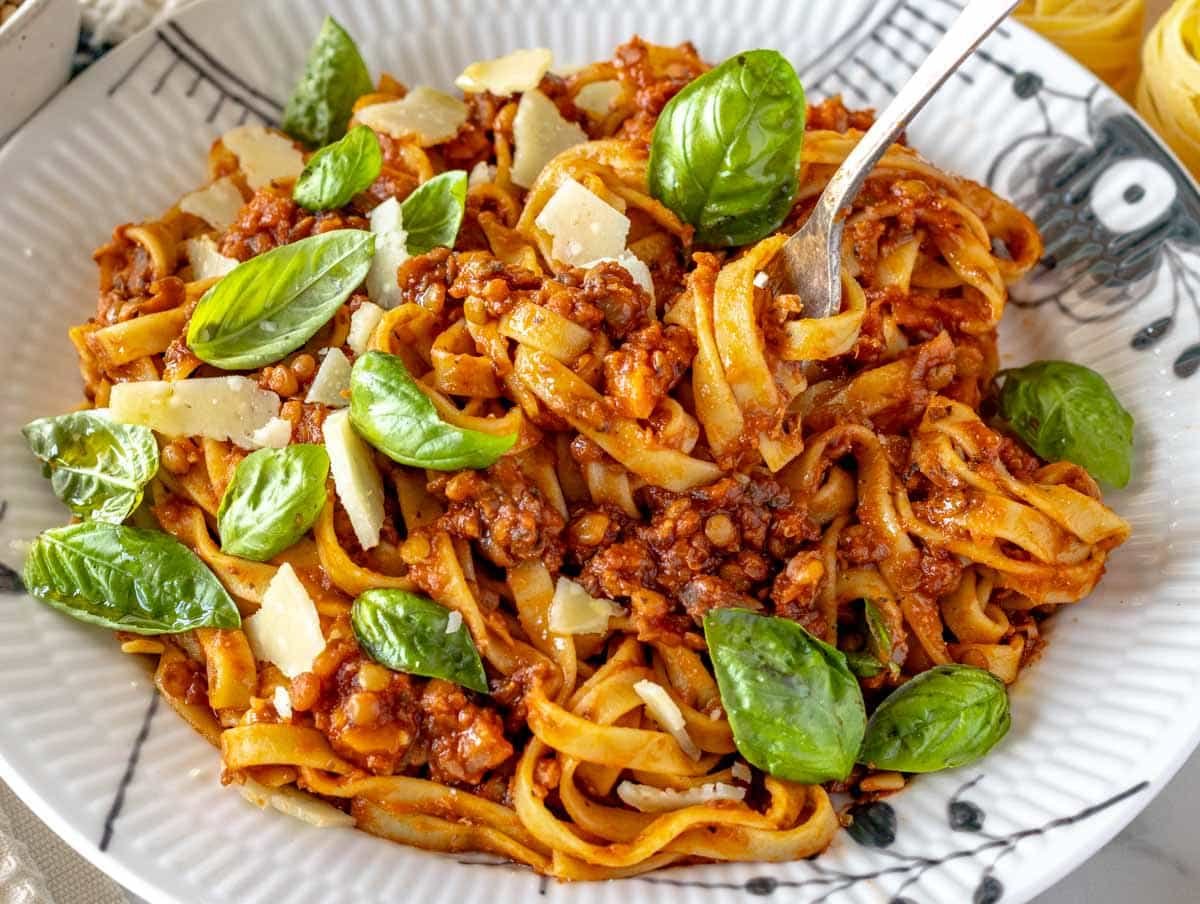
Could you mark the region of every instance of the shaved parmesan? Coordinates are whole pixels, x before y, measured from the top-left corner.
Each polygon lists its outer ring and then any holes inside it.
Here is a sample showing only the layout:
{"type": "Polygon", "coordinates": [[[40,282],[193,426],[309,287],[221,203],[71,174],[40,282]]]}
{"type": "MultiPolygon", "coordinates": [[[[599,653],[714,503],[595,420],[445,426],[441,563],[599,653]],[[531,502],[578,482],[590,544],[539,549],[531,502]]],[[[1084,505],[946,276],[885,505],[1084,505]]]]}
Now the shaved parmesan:
{"type": "Polygon", "coordinates": [[[282,448],[290,443],[292,430],[292,423],[284,418],[274,417],[260,428],[254,431],[251,437],[253,443],[261,447],[282,448]]]}
{"type": "Polygon", "coordinates": [[[576,107],[598,118],[603,117],[609,113],[613,103],[620,94],[621,90],[620,82],[616,80],[606,80],[589,83],[580,88],[573,101],[576,107]]]}
{"type": "Polygon", "coordinates": [[[699,749],[687,733],[685,720],[676,702],[662,686],[652,681],[644,679],[634,684],[634,691],[643,700],[647,712],[661,728],[672,735],[686,754],[694,760],[699,760],[701,753],[699,749]]]}
{"type": "Polygon", "coordinates": [[[370,302],[364,303],[352,314],[347,337],[347,344],[356,355],[361,355],[367,350],[371,336],[382,319],[384,312],[378,305],[370,302]]]}
{"type": "Polygon", "coordinates": [[[243,204],[241,192],[231,178],[226,176],[218,179],[204,188],[185,195],[179,202],[179,208],[184,212],[198,217],[219,231],[224,231],[236,220],[243,204]]]}
{"type": "Polygon", "coordinates": [[[552,65],[553,59],[551,51],[545,48],[520,49],[499,58],[471,63],[455,80],[455,85],[464,92],[489,92],[500,97],[535,89],[552,65]]]}
{"type": "Polygon", "coordinates": [[[243,629],[256,659],[273,663],[289,679],[311,670],[314,659],[326,648],[318,613],[307,591],[290,564],[285,563],[275,573],[263,594],[261,607],[255,614],[244,620],[243,629]]]}
{"type": "Polygon", "coordinates": [[[195,280],[203,280],[222,277],[239,265],[238,260],[220,254],[215,241],[209,236],[196,237],[185,241],[185,251],[195,280]]]}
{"type": "Polygon", "coordinates": [[[623,614],[623,609],[612,601],[593,598],[580,584],[564,577],[559,577],[549,609],[549,625],[551,633],[568,635],[579,634],[595,634],[607,631],[610,618],[623,614]]]}
{"type": "Polygon", "coordinates": [[[378,544],[384,517],[382,480],[374,462],[371,450],[355,432],[350,422],[348,410],[343,409],[329,415],[323,423],[324,442],[330,459],[330,468],[338,496],[348,516],[357,539],[363,549],[370,549],[378,544]]]}
{"type": "Polygon", "coordinates": [[[463,621],[461,613],[453,610],[448,614],[445,630],[445,634],[451,634],[456,632],[461,628],[463,621]]]}
{"type": "Polygon", "coordinates": [[[272,698],[273,705],[280,718],[287,719],[291,719],[293,712],[290,695],[286,687],[280,685],[275,687],[272,698]]]}
{"type": "Polygon", "coordinates": [[[749,783],[752,779],[752,774],[748,765],[740,761],[734,763],[731,769],[731,774],[733,778],[749,783]]]}
{"type": "Polygon", "coordinates": [[[378,132],[382,132],[397,138],[415,137],[422,146],[430,146],[453,138],[467,119],[468,107],[460,100],[430,87],[420,86],[413,89],[403,99],[366,106],[356,112],[357,120],[378,132]]]}
{"type": "Polygon", "coordinates": [[[655,296],[655,290],[650,271],[647,265],[632,252],[625,250],[615,257],[605,257],[590,262],[586,266],[590,267],[600,263],[611,262],[618,264],[628,272],[636,284],[643,288],[653,300],[655,296]]]}
{"type": "Polygon", "coordinates": [[[304,156],[289,139],[260,125],[246,125],[237,127],[224,134],[222,140],[223,145],[238,158],[239,168],[245,176],[248,185],[255,190],[266,186],[277,180],[296,179],[304,168],[304,156]]]}
{"type": "Polygon", "coordinates": [[[255,448],[261,445],[254,436],[277,417],[280,409],[280,399],[275,393],[262,389],[252,380],[238,375],[173,381],[140,381],[114,384],[111,391],[109,407],[112,418],[118,422],[143,425],[167,436],[200,436],[218,440],[229,440],[244,448],[255,448]]]}
{"type": "Polygon", "coordinates": [[[280,812],[319,828],[352,827],[356,824],[353,817],[328,803],[290,786],[271,788],[251,779],[246,779],[238,790],[246,800],[262,809],[272,807],[280,812]]]}
{"type": "Polygon", "coordinates": [[[377,304],[386,309],[395,308],[401,299],[397,275],[398,268],[409,258],[406,245],[407,235],[402,222],[402,211],[400,203],[394,197],[388,199],[373,210],[370,215],[371,232],[375,235],[375,249],[366,280],[368,295],[377,304]]]}
{"type": "Polygon", "coordinates": [[[331,348],[326,350],[323,360],[315,375],[305,399],[307,403],[321,404],[335,408],[345,407],[350,403],[347,394],[350,386],[351,364],[342,351],[337,348],[331,348]]]}
{"type": "Polygon", "coordinates": [[[630,223],[627,217],[572,178],[566,178],[535,219],[536,226],[553,236],[552,254],[555,259],[572,266],[586,266],[600,259],[616,259],[624,252],[630,223]]]}
{"type": "Polygon", "coordinates": [[[753,279],[753,285],[758,288],[765,288],[769,282],[769,278],[767,273],[763,271],[757,271],[753,279]]]}
{"type": "Polygon", "coordinates": [[[744,788],[720,782],[711,783],[680,790],[658,788],[624,780],[617,786],[617,794],[624,803],[642,812],[652,813],[673,811],[686,807],[724,800],[735,801],[743,801],[746,793],[744,788]]]}
{"type": "Polygon", "coordinates": [[[511,173],[512,182],[523,188],[530,188],[546,164],[565,149],[587,141],[587,134],[582,128],[564,118],[554,103],[536,88],[523,94],[517,108],[513,123],[514,144],[515,148],[511,173]]]}
{"type": "Polygon", "coordinates": [[[468,177],[468,188],[474,188],[480,185],[489,183],[494,181],[497,170],[496,166],[481,160],[471,170],[468,177]]]}

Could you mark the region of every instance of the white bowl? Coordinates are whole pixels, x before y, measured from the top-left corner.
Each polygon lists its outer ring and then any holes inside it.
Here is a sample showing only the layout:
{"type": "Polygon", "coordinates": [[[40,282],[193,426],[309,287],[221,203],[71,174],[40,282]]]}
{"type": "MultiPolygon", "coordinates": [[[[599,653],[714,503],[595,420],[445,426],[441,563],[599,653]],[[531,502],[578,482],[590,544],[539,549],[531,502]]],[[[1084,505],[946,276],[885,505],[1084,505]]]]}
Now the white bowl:
{"type": "Polygon", "coordinates": [[[55,93],[68,79],[79,33],[80,11],[78,0],[25,0],[14,15],[0,27],[0,142],[55,93]]]}

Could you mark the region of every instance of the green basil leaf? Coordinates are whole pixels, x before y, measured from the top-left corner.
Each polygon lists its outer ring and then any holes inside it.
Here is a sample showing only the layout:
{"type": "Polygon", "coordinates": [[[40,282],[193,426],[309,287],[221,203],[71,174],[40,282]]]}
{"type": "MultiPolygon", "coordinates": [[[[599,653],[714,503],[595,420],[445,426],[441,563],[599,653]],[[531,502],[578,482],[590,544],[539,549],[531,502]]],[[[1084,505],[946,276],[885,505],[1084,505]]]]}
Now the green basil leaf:
{"type": "Polygon", "coordinates": [[[401,205],[401,221],[406,234],[407,253],[414,256],[423,254],[438,246],[453,247],[464,215],[468,178],[466,171],[456,170],[443,173],[421,184],[401,205]]]}
{"type": "Polygon", "coordinates": [[[359,125],[340,140],[322,148],[310,158],[295,185],[292,200],[309,210],[318,211],[334,209],[344,206],[358,193],[368,188],[379,175],[382,165],[382,155],[376,135],[369,127],[359,125]]]}
{"type": "Polygon", "coordinates": [[[985,670],[957,665],[943,665],[923,672],[893,691],[877,708],[869,721],[858,761],[878,769],[918,773],[929,772],[966,765],[983,757],[1008,731],[1011,723],[1008,698],[1003,682],[985,670]]]}
{"type": "Polygon", "coordinates": [[[218,527],[222,550],[232,555],[256,561],[267,561],[299,540],[314,524],[326,501],[326,483],[330,467],[329,457],[323,445],[293,444],[279,449],[265,448],[251,453],[240,462],[223,496],[218,513],[218,527]]]}
{"type": "Polygon", "coordinates": [[[479,653],[465,624],[460,622],[455,630],[447,631],[451,611],[429,599],[400,589],[367,590],[354,601],[351,612],[353,629],[360,645],[372,659],[391,669],[417,675],[448,680],[475,691],[488,694],[487,681],[479,653]]]}
{"type": "Polygon", "coordinates": [[[366,276],[374,250],[374,235],[364,230],[342,229],[321,234],[278,247],[237,266],[202,296],[191,318],[186,341],[194,354],[205,362],[227,370],[252,369],[273,363],[301,346],[324,326],[366,276]]]}
{"type": "Polygon", "coordinates": [[[331,16],[327,16],[309,54],[304,72],[285,108],[282,123],[283,132],[311,147],[322,147],[344,135],[357,98],[372,91],[374,87],[368,70],[352,38],[331,16]]]}
{"type": "Polygon", "coordinates": [[[870,678],[879,674],[884,670],[884,666],[876,656],[864,651],[844,652],[847,664],[852,673],[861,678],[870,678]]]}
{"type": "Polygon", "coordinates": [[[775,50],[756,50],[740,53],[691,82],[664,107],[652,134],[648,174],[650,193],[696,229],[696,241],[705,245],[736,246],[754,242],[775,230],[787,216],[797,190],[799,158],[804,134],[806,110],[804,90],[791,64],[775,50]]]}
{"type": "Polygon", "coordinates": [[[1094,477],[1117,487],[1124,487],[1130,479],[1133,454],[1133,417],[1122,406],[1102,376],[1087,367],[1063,361],[1043,361],[1003,372],[1004,382],[999,398],[1000,414],[1035,453],[1049,461],[1070,461],[1083,467],[1094,477]]]}
{"type": "Polygon", "coordinates": [[[23,580],[30,595],[77,619],[118,630],[142,634],[178,633],[201,627],[238,628],[242,622],[236,605],[217,578],[192,551],[168,534],[91,520],[43,532],[32,544],[24,565],[23,580]]]}
{"type": "Polygon", "coordinates": [[[798,624],[787,619],[759,615],[744,609],[711,609],[704,617],[704,632],[722,700],[739,752],[753,765],[777,777],[807,784],[844,779],[854,766],[866,724],[865,706],[859,685],[841,652],[811,635],[798,624]]]}
{"type": "Polygon", "coordinates": [[[152,431],[142,426],[117,423],[93,411],[82,411],[55,417],[41,418],[25,426],[22,432],[34,454],[43,461],[54,492],[77,517],[117,523],[124,521],[141,503],[144,487],[157,473],[159,462],[158,447],[152,431]]]}
{"type": "Polygon", "coordinates": [[[395,461],[407,465],[438,470],[456,470],[466,468],[484,468],[490,466],[516,443],[516,434],[500,436],[457,427],[442,421],[429,399],[418,387],[399,357],[371,350],[356,360],[351,372],[350,419],[357,432],[373,446],[395,461]]]}

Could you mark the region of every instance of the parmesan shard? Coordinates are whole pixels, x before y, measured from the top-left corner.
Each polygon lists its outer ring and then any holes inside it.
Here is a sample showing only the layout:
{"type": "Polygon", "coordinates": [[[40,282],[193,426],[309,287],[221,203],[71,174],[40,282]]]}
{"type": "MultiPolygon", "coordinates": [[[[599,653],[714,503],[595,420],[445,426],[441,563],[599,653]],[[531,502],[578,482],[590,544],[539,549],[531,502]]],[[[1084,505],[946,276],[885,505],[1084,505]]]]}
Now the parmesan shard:
{"type": "Polygon", "coordinates": [[[651,299],[655,299],[655,289],[649,268],[643,261],[630,251],[626,250],[614,257],[605,257],[590,262],[586,266],[590,267],[600,263],[609,262],[616,263],[625,269],[633,279],[635,283],[645,290],[651,299]]]}
{"type": "Polygon", "coordinates": [[[351,365],[344,353],[338,348],[328,348],[325,353],[323,360],[313,379],[305,399],[309,404],[321,404],[334,408],[346,407],[349,403],[348,393],[350,385],[351,365]]]}
{"type": "Polygon", "coordinates": [[[486,184],[494,181],[498,168],[494,165],[481,160],[473,167],[468,176],[468,189],[474,188],[480,185],[486,184]]]}
{"type": "Polygon", "coordinates": [[[323,425],[324,439],[336,491],[360,545],[365,550],[378,545],[384,517],[383,492],[382,480],[370,449],[354,430],[351,424],[348,410],[342,409],[329,415],[323,425]]]}
{"type": "Polygon", "coordinates": [[[662,686],[644,678],[634,685],[634,691],[643,701],[646,711],[662,729],[672,735],[686,754],[694,760],[698,760],[702,753],[686,731],[686,723],[679,706],[662,686]]]}
{"type": "Polygon", "coordinates": [[[574,103],[577,108],[597,118],[602,118],[610,112],[613,103],[619,96],[621,92],[621,83],[616,80],[605,80],[590,83],[580,88],[574,99],[574,103]]]}
{"type": "Polygon", "coordinates": [[[264,592],[260,609],[243,622],[243,629],[256,659],[273,663],[286,677],[293,678],[311,669],[314,660],[325,649],[325,639],[322,632],[318,612],[311,598],[290,564],[285,563],[275,573],[264,592]]]}
{"type": "Polygon", "coordinates": [[[530,188],[547,163],[565,149],[587,141],[587,134],[581,127],[565,119],[553,102],[536,88],[521,95],[513,122],[514,152],[511,176],[513,182],[523,188],[530,188]]]}
{"type": "Polygon", "coordinates": [[[231,178],[227,176],[218,179],[206,187],[185,195],[179,202],[179,207],[183,212],[199,217],[215,229],[223,232],[236,221],[243,204],[241,192],[231,178]]]}
{"type": "Polygon", "coordinates": [[[358,121],[374,130],[398,138],[414,137],[422,146],[427,147],[453,138],[468,119],[468,108],[461,100],[426,86],[417,86],[402,99],[365,106],[354,115],[358,121]]]}
{"type": "Polygon", "coordinates": [[[445,628],[445,634],[451,634],[457,632],[462,627],[463,621],[461,613],[452,609],[448,616],[445,628]]]}
{"type": "Polygon", "coordinates": [[[537,87],[553,63],[552,52],[544,47],[518,50],[499,58],[471,63],[455,80],[455,84],[461,91],[478,93],[485,92],[501,97],[531,90],[537,87]]]}
{"type": "Polygon", "coordinates": [[[267,186],[276,180],[296,179],[304,168],[304,156],[289,139],[276,132],[259,125],[246,125],[237,127],[224,134],[221,139],[224,146],[238,158],[239,168],[245,176],[247,183],[254,191],[267,186]]]}
{"type": "Polygon", "coordinates": [[[246,779],[238,788],[243,798],[263,810],[269,806],[287,815],[319,828],[352,827],[356,824],[354,817],[324,801],[290,786],[270,787],[251,779],[246,779]]]}
{"type": "Polygon", "coordinates": [[[397,276],[398,267],[409,258],[406,245],[407,234],[403,226],[401,205],[393,196],[374,209],[370,215],[371,232],[375,235],[375,250],[366,279],[368,296],[378,305],[384,309],[394,308],[400,303],[401,297],[397,276]]]}
{"type": "Polygon", "coordinates": [[[746,789],[721,782],[705,784],[681,790],[658,788],[625,780],[617,786],[617,795],[626,804],[642,812],[651,813],[666,812],[717,801],[741,801],[745,799],[746,789]]]}
{"type": "Polygon", "coordinates": [[[275,687],[272,697],[272,702],[276,711],[280,718],[285,719],[291,719],[293,712],[290,696],[288,689],[281,684],[275,687]]]}
{"type": "Polygon", "coordinates": [[[374,303],[367,302],[360,305],[351,316],[347,339],[347,344],[356,355],[360,355],[367,351],[371,337],[384,315],[383,309],[374,303]]]}
{"type": "Polygon", "coordinates": [[[196,238],[189,239],[184,243],[186,255],[192,270],[194,280],[204,280],[222,277],[234,269],[240,262],[233,258],[221,255],[213,238],[209,236],[201,236],[196,238]]]}
{"type": "Polygon", "coordinates": [[[734,763],[731,769],[731,776],[735,779],[748,783],[752,782],[752,773],[748,765],[740,761],[734,763]]]}
{"type": "Polygon", "coordinates": [[[535,225],[552,237],[552,256],[563,263],[574,266],[587,266],[596,261],[606,259],[618,259],[625,250],[630,221],[625,215],[604,201],[573,178],[566,178],[536,218],[535,225]]]}
{"type": "Polygon", "coordinates": [[[241,376],[209,377],[173,381],[143,381],[114,384],[111,391],[109,407],[112,418],[119,422],[145,426],[167,436],[201,436],[219,440],[229,440],[244,448],[252,449],[261,446],[254,436],[278,416],[281,402],[277,394],[260,388],[256,382],[241,376]]]}
{"type": "Polygon", "coordinates": [[[275,417],[270,420],[260,428],[252,433],[251,439],[258,447],[283,448],[291,442],[292,426],[291,422],[283,418],[275,417]]]}
{"type": "Polygon", "coordinates": [[[559,577],[549,609],[548,618],[551,633],[567,635],[604,633],[608,628],[610,618],[623,614],[623,609],[611,601],[594,598],[579,584],[565,577],[559,577]]]}

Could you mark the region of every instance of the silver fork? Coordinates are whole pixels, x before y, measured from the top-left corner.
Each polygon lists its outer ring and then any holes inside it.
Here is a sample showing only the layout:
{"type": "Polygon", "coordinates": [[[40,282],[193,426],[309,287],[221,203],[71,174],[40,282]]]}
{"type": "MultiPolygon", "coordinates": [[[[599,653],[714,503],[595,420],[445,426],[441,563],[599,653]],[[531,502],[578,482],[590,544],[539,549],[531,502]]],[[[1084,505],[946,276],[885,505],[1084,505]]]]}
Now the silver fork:
{"type": "Polygon", "coordinates": [[[841,302],[840,269],[843,219],[839,214],[853,199],[874,166],[928,99],[1017,5],[1018,0],[971,0],[921,65],[881,113],[834,173],[807,222],[787,241],[765,268],[772,293],[800,295],[806,317],[826,317],[838,312],[841,302]]]}

